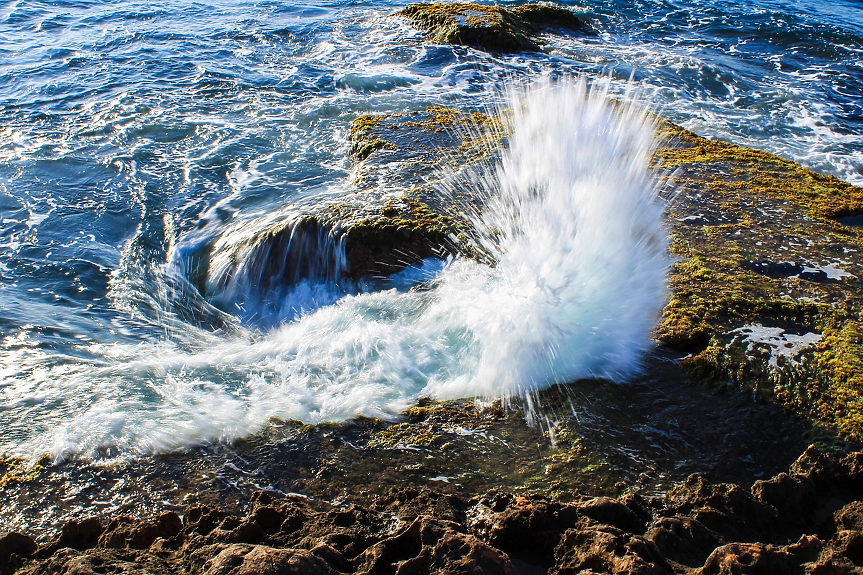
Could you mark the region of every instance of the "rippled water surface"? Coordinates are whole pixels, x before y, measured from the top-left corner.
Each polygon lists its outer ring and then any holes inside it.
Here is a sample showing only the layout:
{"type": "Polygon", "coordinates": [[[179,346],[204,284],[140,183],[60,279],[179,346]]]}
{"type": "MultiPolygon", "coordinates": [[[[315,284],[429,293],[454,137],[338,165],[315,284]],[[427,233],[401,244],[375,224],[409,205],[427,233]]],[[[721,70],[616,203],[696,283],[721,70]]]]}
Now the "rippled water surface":
{"type": "MultiPolygon", "coordinates": [[[[351,120],[364,113],[420,110],[433,103],[478,109],[499,103],[503,84],[553,74],[611,75],[610,93],[623,94],[630,78],[642,84],[644,94],[663,115],[699,133],[768,150],[858,185],[863,182],[863,5],[859,1],[621,2],[571,6],[592,18],[595,36],[551,36],[549,53],[502,56],[467,48],[422,43],[422,36],[392,14],[402,2],[334,2],[306,5],[271,2],[120,2],[18,1],[0,4],[0,427],[0,452],[76,453],[82,439],[62,424],[82,418],[92,424],[87,454],[168,449],[245,433],[245,419],[274,415],[248,399],[255,394],[248,356],[237,360],[237,346],[257,346],[263,367],[281,373],[265,349],[272,333],[243,322],[240,311],[215,307],[185,280],[174,265],[176,254],[199,240],[298,204],[351,192],[346,136],[351,120]],[[179,426],[174,440],[155,439],[129,414],[149,405],[153,435],[165,420],[179,426]],[[198,373],[190,357],[203,350],[214,355],[198,373]],[[117,440],[130,425],[138,426],[132,443],[117,440]],[[239,404],[246,410],[243,422],[229,417],[239,404]]],[[[411,402],[408,395],[379,408],[411,402]]]]}

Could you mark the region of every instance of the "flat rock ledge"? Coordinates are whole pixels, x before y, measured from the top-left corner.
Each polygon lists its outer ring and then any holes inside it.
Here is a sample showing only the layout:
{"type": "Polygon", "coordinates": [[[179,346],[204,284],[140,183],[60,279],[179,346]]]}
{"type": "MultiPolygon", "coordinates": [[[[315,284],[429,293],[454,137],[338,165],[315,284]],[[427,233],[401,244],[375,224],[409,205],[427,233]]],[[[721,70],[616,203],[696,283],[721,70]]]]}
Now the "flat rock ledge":
{"type": "Polygon", "coordinates": [[[254,496],[245,516],[232,515],[214,506],[195,506],[141,520],[122,517],[92,518],[67,522],[50,540],[38,543],[25,534],[0,532],[0,575],[111,574],[154,574],[183,573],[225,575],[379,573],[407,574],[444,573],[481,575],[599,573],[632,574],[735,574],[739,573],[834,574],[863,573],[863,451],[835,459],[811,447],[785,472],[746,488],[732,484],[713,484],[695,474],[660,498],[646,499],[633,493],[617,498],[584,496],[566,504],[538,495],[519,495],[497,492],[469,500],[427,489],[395,488],[363,508],[348,501],[334,504],[299,496],[259,492],[254,496]]]}
{"type": "MultiPolygon", "coordinates": [[[[683,356],[682,364],[689,375],[718,389],[738,385],[808,418],[826,430],[854,441],[863,436],[863,229],[847,225],[846,217],[863,214],[863,190],[831,176],[821,175],[773,154],[700,136],[664,120],[657,119],[661,142],[652,159],[658,178],[673,177],[674,194],[668,195],[665,224],[676,260],[670,275],[671,298],[656,333],[663,346],[683,356]]],[[[497,118],[434,106],[424,112],[359,117],[354,123],[351,136],[352,151],[357,161],[358,196],[399,183],[403,194],[392,193],[387,207],[406,230],[433,224],[436,236],[424,235],[434,244],[433,237],[448,239],[435,249],[477,258],[470,241],[470,224],[460,217],[479,201],[472,197],[443,198],[430,187],[440,169],[492,158],[507,137],[497,118]]],[[[376,240],[367,244],[374,247],[376,262],[388,262],[398,240],[376,240]]],[[[391,220],[368,214],[355,231],[386,229],[391,220]]]]}
{"type": "MultiPolygon", "coordinates": [[[[863,189],[821,174],[769,153],[702,137],[666,121],[657,120],[662,142],[652,159],[658,177],[674,177],[675,194],[668,194],[665,224],[676,260],[669,281],[672,293],[657,330],[657,341],[681,358],[681,364],[690,376],[718,390],[740,386],[809,419],[825,433],[856,442],[863,439],[863,232],[845,218],[863,214],[863,189]]],[[[252,237],[218,248],[237,267],[252,244],[262,269],[289,245],[321,246],[323,235],[338,241],[345,254],[302,253],[297,259],[333,261],[339,273],[353,277],[386,276],[427,258],[458,255],[484,260],[473,239],[470,216],[481,211],[482,198],[473,197],[470,190],[459,191],[457,197],[440,194],[435,182],[479,161],[496,157],[508,137],[500,119],[474,111],[432,106],[417,112],[359,116],[352,124],[348,140],[350,156],[355,160],[354,192],[267,225],[252,237]],[[312,238],[307,242],[290,242],[299,232],[312,238]]],[[[217,283],[206,249],[198,262],[187,262],[191,281],[205,294],[207,285],[217,283]]],[[[285,283],[280,275],[271,282],[285,283]]]]}
{"type": "Polygon", "coordinates": [[[534,51],[541,49],[544,43],[537,35],[541,30],[556,29],[571,31],[587,29],[587,24],[568,8],[548,3],[532,3],[512,8],[466,3],[434,3],[430,4],[412,4],[395,14],[406,18],[416,27],[426,32],[427,38],[433,42],[471,46],[491,51],[504,52],[534,51]]]}

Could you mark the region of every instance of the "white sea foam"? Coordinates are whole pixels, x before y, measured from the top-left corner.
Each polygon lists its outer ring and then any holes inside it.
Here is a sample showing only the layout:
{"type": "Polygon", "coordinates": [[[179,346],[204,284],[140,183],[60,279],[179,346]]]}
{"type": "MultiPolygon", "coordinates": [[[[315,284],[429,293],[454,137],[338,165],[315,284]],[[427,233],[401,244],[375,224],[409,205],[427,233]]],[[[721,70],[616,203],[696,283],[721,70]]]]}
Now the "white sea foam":
{"type": "Polygon", "coordinates": [[[734,333],[734,340],[741,338],[747,345],[747,353],[752,353],[758,345],[769,348],[771,356],[768,364],[775,369],[779,369],[779,358],[783,358],[783,365],[796,365],[801,352],[811,348],[820,341],[823,335],[811,332],[800,335],[791,333],[786,333],[784,329],[776,327],[767,327],[760,324],[752,324],[730,331],[729,335],[734,333]]]}
{"type": "MultiPolygon", "coordinates": [[[[4,437],[0,449],[21,453],[51,452],[56,456],[110,456],[179,449],[202,442],[229,440],[259,431],[272,417],[313,422],[342,420],[359,415],[390,417],[424,395],[440,398],[475,396],[508,397],[583,377],[627,378],[638,371],[640,358],[651,346],[650,336],[666,297],[667,240],[660,228],[662,205],[657,199],[658,185],[646,167],[654,144],[654,129],[644,111],[608,100],[605,85],[589,89],[584,80],[567,80],[513,92],[507,103],[511,135],[502,158],[450,178],[443,193],[467,187],[485,198],[483,213],[474,215],[477,240],[494,265],[459,259],[404,273],[430,277],[422,289],[393,289],[347,296],[269,331],[216,340],[209,334],[196,350],[187,349],[192,327],[182,343],[90,345],[95,363],[66,364],[42,384],[61,391],[51,408],[29,407],[33,431],[12,444],[4,437]]],[[[11,403],[32,388],[14,378],[2,391],[11,403]]]]}

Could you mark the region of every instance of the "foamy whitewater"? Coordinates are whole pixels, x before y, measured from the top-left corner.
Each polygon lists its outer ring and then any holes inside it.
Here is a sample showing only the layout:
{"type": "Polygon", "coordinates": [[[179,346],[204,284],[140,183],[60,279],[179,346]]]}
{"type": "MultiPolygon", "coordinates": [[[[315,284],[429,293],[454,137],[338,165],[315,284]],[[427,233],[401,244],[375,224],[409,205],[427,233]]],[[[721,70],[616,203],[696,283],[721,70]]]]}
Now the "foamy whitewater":
{"type": "MultiPolygon", "coordinates": [[[[403,287],[341,295],[341,286],[326,280],[308,289],[329,292],[334,303],[290,317],[279,327],[262,331],[233,327],[216,333],[183,324],[173,312],[164,311],[161,320],[183,335],[135,345],[94,343],[86,348],[91,357],[54,356],[47,350],[24,350],[17,358],[16,369],[28,375],[6,383],[29,418],[16,440],[3,436],[0,450],[26,455],[48,451],[56,457],[111,457],[175,450],[202,443],[235,439],[260,431],[273,417],[311,422],[340,421],[360,415],[392,418],[423,395],[440,399],[464,397],[508,398],[579,378],[602,377],[621,381],[637,372],[666,297],[667,240],[659,225],[664,204],[658,199],[659,185],[647,165],[656,140],[652,123],[640,108],[609,101],[606,81],[589,88],[583,79],[541,83],[511,93],[502,107],[512,135],[502,158],[448,178],[440,189],[446,195],[465,186],[485,197],[485,209],[473,217],[477,239],[495,263],[491,266],[459,258],[403,271],[393,282],[403,287]],[[422,286],[405,289],[420,278],[422,286]]],[[[175,257],[151,272],[162,284],[162,298],[180,281],[175,257]]],[[[129,279],[118,273],[114,290],[117,301],[129,279]]]]}

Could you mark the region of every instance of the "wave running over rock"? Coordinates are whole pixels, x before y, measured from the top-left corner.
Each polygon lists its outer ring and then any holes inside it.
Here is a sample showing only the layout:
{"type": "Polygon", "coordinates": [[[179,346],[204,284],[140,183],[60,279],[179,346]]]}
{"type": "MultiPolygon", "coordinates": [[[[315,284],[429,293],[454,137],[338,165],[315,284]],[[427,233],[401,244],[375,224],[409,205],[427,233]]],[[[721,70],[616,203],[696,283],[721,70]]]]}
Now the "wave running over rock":
{"type": "Polygon", "coordinates": [[[24,454],[47,451],[58,457],[112,457],[174,450],[205,442],[236,439],[260,431],[273,417],[316,423],[360,416],[391,417],[425,394],[440,399],[471,396],[508,397],[583,377],[627,378],[636,372],[666,298],[667,240],[659,225],[663,206],[657,197],[660,186],[647,166],[656,138],[648,114],[631,105],[610,102],[603,82],[589,88],[584,80],[571,79],[513,91],[501,112],[507,121],[508,145],[500,159],[481,164],[447,180],[444,193],[466,188],[484,197],[484,209],[473,217],[478,241],[495,263],[491,267],[465,258],[403,272],[405,277],[428,275],[421,289],[395,289],[349,295],[269,331],[217,337],[203,334],[196,350],[172,341],[131,345],[93,345],[96,367],[67,361],[52,369],[52,381],[63,408],[30,409],[36,431],[1,450],[24,454]]]}

